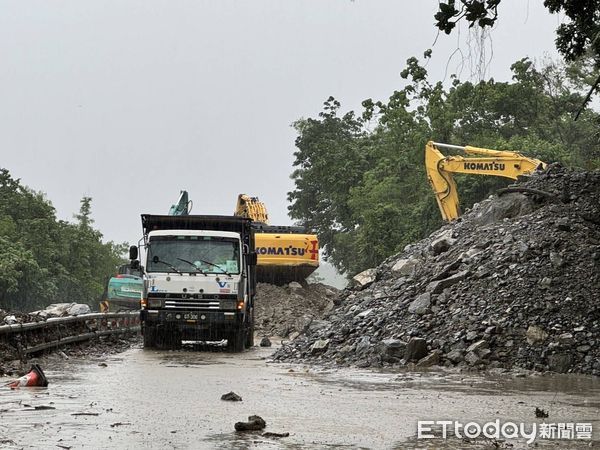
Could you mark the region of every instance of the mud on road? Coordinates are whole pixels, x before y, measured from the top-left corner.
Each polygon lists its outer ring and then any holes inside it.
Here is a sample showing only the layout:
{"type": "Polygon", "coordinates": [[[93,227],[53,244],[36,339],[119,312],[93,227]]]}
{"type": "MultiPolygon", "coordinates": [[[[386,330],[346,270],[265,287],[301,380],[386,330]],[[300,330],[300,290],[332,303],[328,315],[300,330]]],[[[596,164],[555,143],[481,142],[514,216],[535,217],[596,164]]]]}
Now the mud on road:
{"type": "MultiPolygon", "coordinates": [[[[349,369],[325,370],[307,366],[269,363],[268,358],[273,350],[256,347],[242,354],[188,350],[173,352],[144,350],[138,347],[107,359],[82,359],[58,360],[46,369],[50,387],[13,390],[0,386],[0,448],[188,448],[195,449],[360,448],[506,448],[509,443],[478,440],[466,441],[456,438],[430,441],[416,440],[417,420],[504,421],[532,423],[549,422],[591,422],[594,428],[594,441],[536,441],[543,448],[587,448],[600,445],[600,378],[584,376],[499,376],[467,375],[457,372],[378,372],[349,369]],[[256,414],[267,421],[266,432],[291,433],[287,438],[263,437],[260,432],[240,433],[234,431],[234,423],[256,414]],[[240,402],[221,401],[221,395],[233,390],[244,399],[240,402]],[[549,419],[536,419],[536,406],[550,413],[549,419]]],[[[514,441],[511,448],[525,447],[524,441],[514,441]]]]}

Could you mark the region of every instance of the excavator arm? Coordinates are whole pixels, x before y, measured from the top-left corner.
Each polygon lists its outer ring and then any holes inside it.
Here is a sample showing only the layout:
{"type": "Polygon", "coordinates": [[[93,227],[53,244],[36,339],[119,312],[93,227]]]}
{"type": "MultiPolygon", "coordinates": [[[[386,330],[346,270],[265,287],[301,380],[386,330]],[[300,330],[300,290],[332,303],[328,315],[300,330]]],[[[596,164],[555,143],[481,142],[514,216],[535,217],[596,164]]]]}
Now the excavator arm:
{"type": "Polygon", "coordinates": [[[168,215],[173,216],[186,216],[190,214],[192,207],[192,201],[188,199],[188,193],[185,189],[180,191],[180,196],[176,204],[173,204],[170,208],[168,215]]]}
{"type": "Polygon", "coordinates": [[[526,157],[517,152],[493,150],[469,146],[458,146],[428,141],[425,150],[425,161],[427,176],[432,187],[444,221],[451,221],[460,216],[460,206],[456,183],[453,177],[454,173],[497,176],[516,180],[519,176],[528,175],[539,169],[546,169],[546,164],[540,160],[526,157]],[[445,156],[440,152],[439,148],[444,148],[463,151],[466,155],[479,155],[471,158],[458,155],[454,156],[445,156]]]}

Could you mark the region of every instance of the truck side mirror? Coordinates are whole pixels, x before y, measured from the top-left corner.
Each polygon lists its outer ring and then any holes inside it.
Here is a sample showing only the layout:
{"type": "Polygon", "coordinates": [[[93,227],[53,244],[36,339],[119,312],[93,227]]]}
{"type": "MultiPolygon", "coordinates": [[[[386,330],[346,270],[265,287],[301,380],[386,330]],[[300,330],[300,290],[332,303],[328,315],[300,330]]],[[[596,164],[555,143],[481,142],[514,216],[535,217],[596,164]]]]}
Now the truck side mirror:
{"type": "Polygon", "coordinates": [[[257,253],[255,252],[251,252],[247,254],[248,262],[249,265],[252,266],[256,266],[257,264],[257,253]]]}
{"type": "Polygon", "coordinates": [[[138,257],[138,247],[136,246],[131,246],[129,249],[129,259],[132,260],[136,260],[138,257]]]}

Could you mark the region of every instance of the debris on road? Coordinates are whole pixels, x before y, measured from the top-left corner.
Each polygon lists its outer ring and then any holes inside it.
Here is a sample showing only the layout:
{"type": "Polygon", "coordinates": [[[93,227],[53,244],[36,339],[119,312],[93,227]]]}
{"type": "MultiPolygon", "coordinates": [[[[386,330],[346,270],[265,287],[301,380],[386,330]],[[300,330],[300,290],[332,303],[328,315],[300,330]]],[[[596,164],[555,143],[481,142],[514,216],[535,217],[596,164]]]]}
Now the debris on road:
{"type": "Polygon", "coordinates": [[[93,412],[77,412],[75,413],[71,413],[72,416],[99,416],[100,414],[101,413],[93,412]]]}
{"type": "Polygon", "coordinates": [[[535,417],[538,418],[547,418],[549,417],[549,413],[546,411],[538,407],[536,407],[535,410],[535,417]]]}
{"type": "Polygon", "coordinates": [[[12,389],[16,389],[22,387],[44,387],[48,386],[48,381],[40,365],[38,364],[33,364],[30,369],[29,373],[26,374],[20,378],[7,384],[12,389]]]}
{"type": "Polygon", "coordinates": [[[131,425],[131,423],[127,422],[117,422],[110,424],[110,427],[113,428],[119,426],[131,425]]]}
{"type": "Polygon", "coordinates": [[[263,429],[267,426],[265,420],[260,417],[261,416],[253,415],[248,417],[248,422],[236,422],[234,426],[236,431],[258,431],[263,429]]]}
{"type": "Polygon", "coordinates": [[[289,437],[290,433],[288,432],[281,433],[271,432],[265,432],[260,436],[268,438],[278,438],[289,437]]]}
{"type": "Polygon", "coordinates": [[[267,336],[265,336],[261,339],[260,343],[260,347],[271,347],[272,345],[271,341],[270,340],[267,336]]]}
{"type": "Polygon", "coordinates": [[[321,320],[314,320],[296,339],[285,345],[274,354],[275,361],[308,362],[321,364],[366,367],[403,367],[415,363],[419,368],[436,364],[473,369],[521,369],[600,375],[600,307],[596,300],[600,284],[600,171],[590,172],[567,169],[556,164],[518,184],[522,189],[491,197],[476,205],[458,220],[441,228],[422,241],[412,244],[368,273],[369,283],[358,283],[342,292],[334,309],[321,320]],[[538,191],[547,192],[549,196],[536,195],[538,191]]]}
{"type": "Polygon", "coordinates": [[[231,391],[231,392],[224,394],[221,396],[221,400],[228,401],[242,401],[242,397],[235,393],[236,392],[231,391]]]}

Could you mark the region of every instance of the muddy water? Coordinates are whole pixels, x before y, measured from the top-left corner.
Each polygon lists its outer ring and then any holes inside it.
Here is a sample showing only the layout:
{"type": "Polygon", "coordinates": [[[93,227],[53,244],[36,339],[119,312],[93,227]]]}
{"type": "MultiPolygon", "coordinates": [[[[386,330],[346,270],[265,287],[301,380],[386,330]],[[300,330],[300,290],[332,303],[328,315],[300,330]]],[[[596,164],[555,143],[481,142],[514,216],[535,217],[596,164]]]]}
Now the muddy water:
{"type": "MultiPolygon", "coordinates": [[[[48,365],[46,371],[51,383],[49,387],[13,390],[0,386],[0,448],[189,448],[193,449],[264,448],[489,448],[504,447],[507,443],[478,439],[467,441],[454,437],[444,440],[417,440],[417,420],[489,421],[539,423],[534,414],[536,406],[550,412],[547,422],[592,422],[595,441],[536,441],[538,446],[553,448],[587,448],[600,445],[600,378],[574,376],[488,377],[441,372],[411,373],[385,373],[344,369],[328,371],[301,366],[270,364],[265,360],[273,350],[256,348],[241,355],[213,352],[184,351],[174,352],[150,351],[135,348],[104,361],[107,367],[98,366],[99,360],[72,360],[48,365]],[[233,424],[255,414],[262,416],[268,423],[266,431],[291,433],[289,437],[269,438],[256,434],[244,434],[233,432],[233,424]],[[244,398],[242,402],[221,402],[220,395],[233,390],[244,398]],[[34,409],[44,405],[55,409],[34,409]]],[[[517,448],[526,447],[523,440],[509,442],[517,448]]]]}

